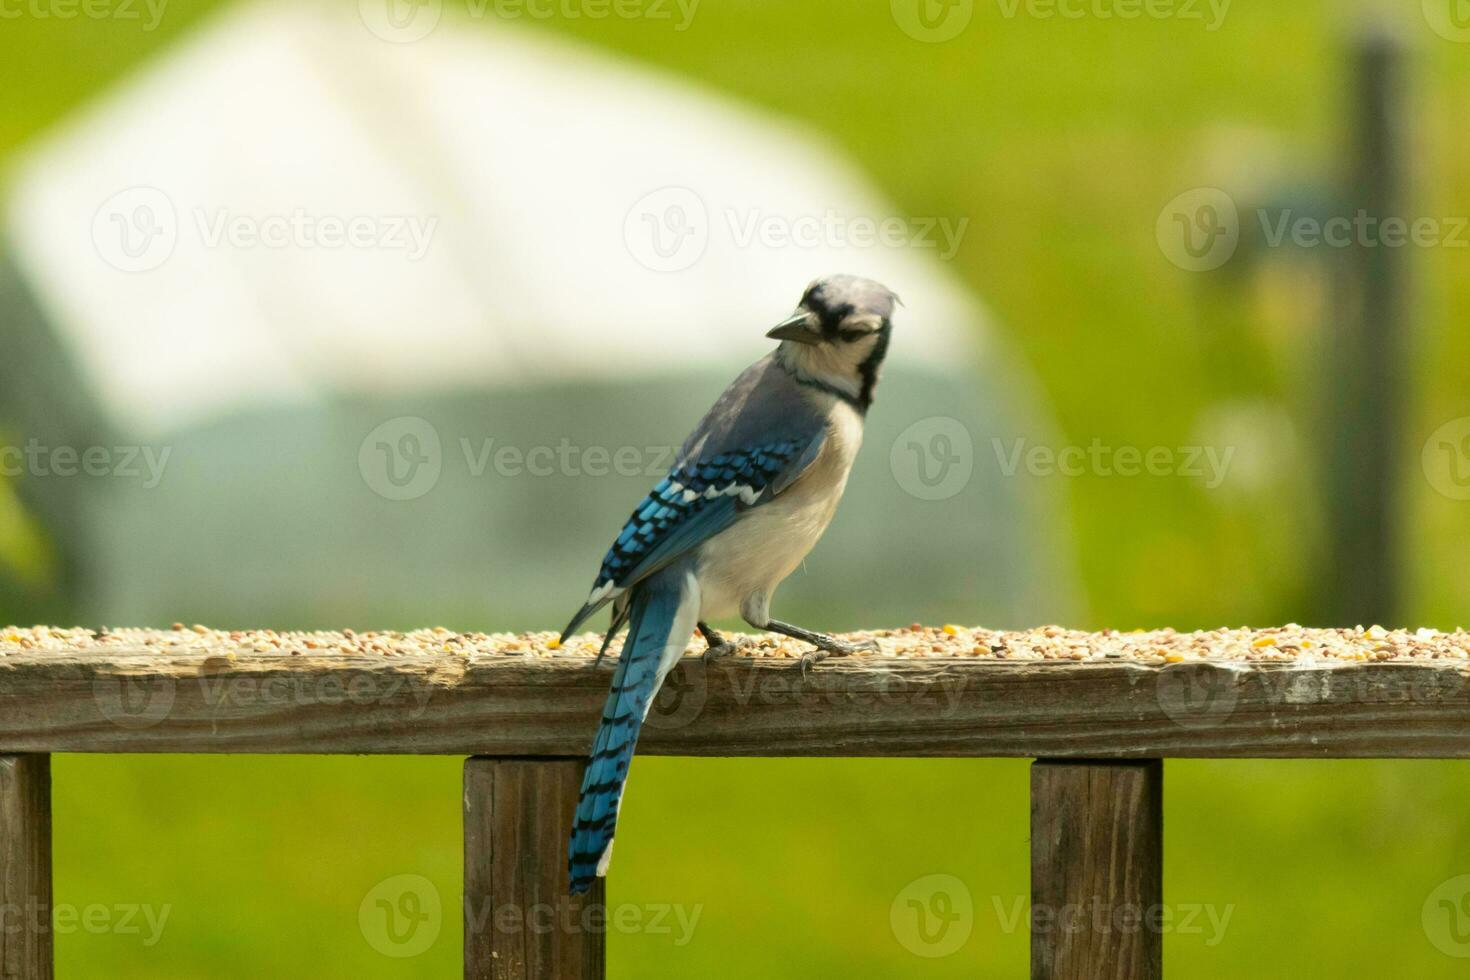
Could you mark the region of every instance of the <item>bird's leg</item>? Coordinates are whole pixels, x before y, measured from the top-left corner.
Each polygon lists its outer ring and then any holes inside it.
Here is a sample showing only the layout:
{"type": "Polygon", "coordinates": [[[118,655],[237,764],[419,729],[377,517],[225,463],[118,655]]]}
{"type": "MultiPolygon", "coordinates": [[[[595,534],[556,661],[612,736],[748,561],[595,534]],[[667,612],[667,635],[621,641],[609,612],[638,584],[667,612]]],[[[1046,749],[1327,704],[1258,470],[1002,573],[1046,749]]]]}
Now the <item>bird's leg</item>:
{"type": "Polygon", "coordinates": [[[764,625],[764,629],[782,634],[811,644],[818,649],[801,657],[800,668],[804,674],[815,664],[834,656],[841,657],[864,651],[877,652],[879,648],[876,641],[869,640],[854,644],[847,643],[832,635],[809,630],[793,625],[774,620],[770,620],[764,625]]]}
{"type": "Polygon", "coordinates": [[[700,621],[697,625],[698,630],[711,648],[724,647],[727,643],[726,639],[716,630],[707,623],[700,621]]]}
{"type": "Polygon", "coordinates": [[[704,658],[709,661],[739,652],[740,648],[748,643],[747,638],[732,642],[706,623],[701,621],[697,624],[698,630],[708,645],[704,658]]]}

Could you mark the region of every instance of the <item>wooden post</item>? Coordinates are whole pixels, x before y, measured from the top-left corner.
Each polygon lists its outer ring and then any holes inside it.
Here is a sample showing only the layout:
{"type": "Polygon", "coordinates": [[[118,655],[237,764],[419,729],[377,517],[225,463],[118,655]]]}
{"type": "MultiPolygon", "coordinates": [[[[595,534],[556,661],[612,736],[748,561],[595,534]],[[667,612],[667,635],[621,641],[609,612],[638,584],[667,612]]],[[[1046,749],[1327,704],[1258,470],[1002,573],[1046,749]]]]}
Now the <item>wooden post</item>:
{"type": "Polygon", "coordinates": [[[0,978],[7,980],[50,980],[53,976],[50,768],[48,755],[0,755],[0,978]]]}
{"type": "Polygon", "coordinates": [[[1353,247],[1344,252],[1346,280],[1338,290],[1337,329],[1330,335],[1328,417],[1332,429],[1326,435],[1325,538],[1329,545],[1330,585],[1324,580],[1322,617],[1338,622],[1398,624],[1402,589],[1399,572],[1403,517],[1400,508],[1405,409],[1410,387],[1407,267],[1419,247],[1393,243],[1381,224],[1388,219],[1413,223],[1405,211],[1408,150],[1404,127],[1412,113],[1404,101],[1405,56],[1402,44],[1387,24],[1375,23],[1355,43],[1351,62],[1352,124],[1347,218],[1369,220],[1366,242],[1355,230],[1353,247]]]}
{"type": "Polygon", "coordinates": [[[1158,980],[1162,975],[1162,761],[1058,762],[1040,760],[1033,764],[1031,784],[1032,908],[1031,959],[1033,980],[1158,980]]]}
{"type": "Polygon", "coordinates": [[[464,775],[465,891],[464,977],[470,980],[601,980],[605,974],[606,909],[601,878],[589,894],[574,898],[569,895],[567,842],[586,761],[582,759],[523,759],[472,757],[466,761],[464,775]]]}

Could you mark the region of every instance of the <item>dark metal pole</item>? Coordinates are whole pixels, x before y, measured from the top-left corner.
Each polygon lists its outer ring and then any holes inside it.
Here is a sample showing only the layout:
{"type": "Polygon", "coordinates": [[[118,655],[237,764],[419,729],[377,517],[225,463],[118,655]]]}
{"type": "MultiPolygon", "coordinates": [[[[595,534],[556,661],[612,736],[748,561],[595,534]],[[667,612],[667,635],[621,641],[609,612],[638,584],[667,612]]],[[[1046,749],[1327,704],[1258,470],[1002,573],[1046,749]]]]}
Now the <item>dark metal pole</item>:
{"type": "Polygon", "coordinates": [[[1323,620],[1338,625],[1397,624],[1400,613],[1399,549],[1401,516],[1398,495],[1406,388],[1407,307],[1405,283],[1409,241],[1394,232],[1385,233],[1384,220],[1412,224],[1402,206],[1405,174],[1402,98],[1404,56],[1401,42],[1387,29],[1373,28],[1356,39],[1352,67],[1352,145],[1347,200],[1354,229],[1352,246],[1346,250],[1336,332],[1330,339],[1327,486],[1327,523],[1330,563],[1321,578],[1325,588],[1323,620]]]}

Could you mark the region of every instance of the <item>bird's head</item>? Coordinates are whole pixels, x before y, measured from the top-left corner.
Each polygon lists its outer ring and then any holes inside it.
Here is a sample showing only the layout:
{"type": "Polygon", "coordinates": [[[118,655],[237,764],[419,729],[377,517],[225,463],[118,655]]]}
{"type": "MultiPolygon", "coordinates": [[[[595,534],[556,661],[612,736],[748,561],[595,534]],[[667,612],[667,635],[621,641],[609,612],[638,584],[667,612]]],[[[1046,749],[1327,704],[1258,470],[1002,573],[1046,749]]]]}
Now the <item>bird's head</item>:
{"type": "Polygon", "coordinates": [[[806,289],[794,313],[768,332],[766,336],[781,341],[776,354],[784,367],[799,378],[836,390],[865,409],[871,402],[880,367],[887,351],[892,327],[891,320],[898,298],[890,289],[874,281],[850,275],[834,275],[814,280],[806,289]]]}

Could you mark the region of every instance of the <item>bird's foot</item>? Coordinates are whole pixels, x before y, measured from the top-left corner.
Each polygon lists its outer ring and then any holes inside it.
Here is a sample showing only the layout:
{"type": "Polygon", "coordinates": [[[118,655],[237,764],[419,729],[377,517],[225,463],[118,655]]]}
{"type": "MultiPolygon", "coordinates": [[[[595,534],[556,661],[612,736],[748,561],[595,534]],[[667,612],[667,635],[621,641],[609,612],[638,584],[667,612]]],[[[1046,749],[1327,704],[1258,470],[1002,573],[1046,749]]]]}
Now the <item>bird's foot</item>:
{"type": "Polygon", "coordinates": [[[731,641],[722,634],[706,624],[700,623],[698,628],[708,645],[703,657],[704,661],[708,663],[733,655],[740,653],[754,643],[752,638],[743,636],[731,641]]]}
{"type": "Polygon", "coordinates": [[[741,637],[734,640],[723,639],[717,644],[708,646],[702,657],[705,662],[709,663],[743,653],[754,645],[754,639],[747,637],[741,637]]]}
{"type": "Polygon", "coordinates": [[[799,667],[802,676],[806,676],[814,665],[831,658],[849,656],[862,652],[879,652],[879,645],[872,639],[850,644],[834,639],[829,641],[818,643],[818,649],[801,656],[799,667]]]}

